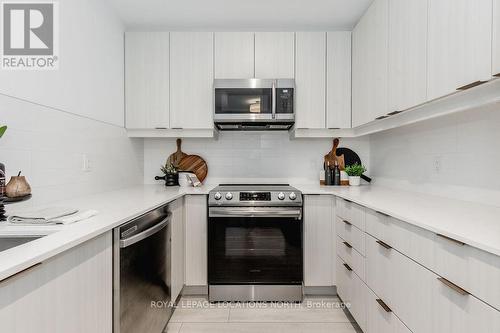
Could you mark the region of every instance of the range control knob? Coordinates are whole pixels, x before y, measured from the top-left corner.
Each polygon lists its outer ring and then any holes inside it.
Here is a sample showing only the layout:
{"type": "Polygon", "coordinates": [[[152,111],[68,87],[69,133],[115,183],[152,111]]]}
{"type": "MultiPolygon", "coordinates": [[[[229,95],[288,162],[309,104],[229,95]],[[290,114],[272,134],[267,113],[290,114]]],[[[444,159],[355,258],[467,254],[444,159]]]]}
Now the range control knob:
{"type": "Polygon", "coordinates": [[[218,192],[214,194],[214,199],[216,200],[220,200],[222,198],[222,194],[219,192],[218,192]]]}
{"type": "Polygon", "coordinates": [[[233,194],[231,192],[227,192],[225,196],[226,200],[232,200],[233,198],[233,194]]]}
{"type": "Polygon", "coordinates": [[[278,195],[278,199],[280,200],[284,200],[285,198],[285,194],[282,192],[281,191],[278,195]]]}
{"type": "Polygon", "coordinates": [[[297,196],[294,192],[291,192],[289,195],[290,200],[296,200],[297,196]]]}

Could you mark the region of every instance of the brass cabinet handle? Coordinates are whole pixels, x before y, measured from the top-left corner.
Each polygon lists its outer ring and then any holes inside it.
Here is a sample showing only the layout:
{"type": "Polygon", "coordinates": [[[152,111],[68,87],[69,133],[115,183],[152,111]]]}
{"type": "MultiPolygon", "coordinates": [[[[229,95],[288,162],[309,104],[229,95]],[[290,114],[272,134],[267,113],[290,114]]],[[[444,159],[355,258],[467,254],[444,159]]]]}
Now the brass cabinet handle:
{"type": "Polygon", "coordinates": [[[343,199],[344,201],[348,203],[352,203],[353,202],[347,199],[343,199]]]}
{"type": "Polygon", "coordinates": [[[439,237],[454,243],[460,246],[462,246],[466,245],[466,243],[456,240],[450,237],[446,236],[442,234],[437,233],[436,235],[439,237]]]}
{"type": "Polygon", "coordinates": [[[392,311],[388,305],[381,299],[376,299],[377,303],[387,312],[389,313],[392,312],[392,311]]]}
{"type": "Polygon", "coordinates": [[[458,88],[457,89],[457,90],[462,91],[473,88],[474,87],[478,86],[487,82],[488,81],[476,81],[471,83],[458,88]]]}
{"type": "Polygon", "coordinates": [[[155,127],[155,129],[160,130],[165,130],[168,128],[164,127],[155,127]]]}
{"type": "Polygon", "coordinates": [[[348,248],[352,248],[352,245],[345,241],[342,243],[348,248]]]}
{"type": "Polygon", "coordinates": [[[352,271],[352,269],[348,264],[344,263],[343,265],[348,271],[352,271]]]}
{"type": "Polygon", "coordinates": [[[389,117],[385,115],[381,116],[378,117],[374,119],[376,120],[379,120],[384,119],[389,117]]]}
{"type": "Polygon", "coordinates": [[[343,221],[344,223],[349,226],[352,226],[352,223],[348,222],[350,221],[344,220],[343,221]]]}
{"type": "Polygon", "coordinates": [[[13,275],[8,277],[1,280],[0,279],[0,283],[3,283],[15,278],[25,274],[33,270],[43,264],[41,263],[37,263],[25,269],[20,271],[13,275]]]}
{"type": "Polygon", "coordinates": [[[380,240],[377,240],[376,243],[377,243],[381,246],[388,250],[392,249],[392,247],[386,243],[380,240]]]}
{"type": "Polygon", "coordinates": [[[500,77],[500,73],[498,73],[496,74],[492,75],[495,77],[500,77]]]}
{"type": "Polygon", "coordinates": [[[387,114],[389,116],[397,115],[398,114],[403,112],[405,111],[401,111],[397,110],[399,111],[394,111],[387,114]]]}
{"type": "Polygon", "coordinates": [[[440,277],[436,279],[438,280],[451,289],[461,295],[464,296],[470,295],[471,294],[462,288],[456,285],[450,281],[444,278],[440,277]]]}
{"type": "Polygon", "coordinates": [[[379,211],[377,211],[375,212],[386,217],[390,217],[390,215],[383,213],[379,211]]]}

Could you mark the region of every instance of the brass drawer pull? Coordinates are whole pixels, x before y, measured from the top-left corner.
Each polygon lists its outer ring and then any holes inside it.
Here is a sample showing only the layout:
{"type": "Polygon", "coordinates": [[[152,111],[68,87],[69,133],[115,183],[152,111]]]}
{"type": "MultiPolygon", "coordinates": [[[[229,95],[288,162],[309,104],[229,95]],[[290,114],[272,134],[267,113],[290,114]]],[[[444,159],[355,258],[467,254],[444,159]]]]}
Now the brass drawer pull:
{"type": "Polygon", "coordinates": [[[377,211],[375,212],[381,215],[386,217],[390,217],[390,215],[383,213],[379,211],[377,211]]]}
{"type": "Polygon", "coordinates": [[[401,111],[397,110],[399,111],[394,111],[387,114],[389,116],[391,116],[399,114],[405,111],[401,111]]]}
{"type": "Polygon", "coordinates": [[[377,243],[381,246],[388,250],[392,249],[392,247],[386,243],[380,240],[377,240],[376,243],[377,243]]]}
{"type": "Polygon", "coordinates": [[[156,130],[165,130],[168,128],[164,127],[155,127],[156,130]]]}
{"type": "Polygon", "coordinates": [[[496,73],[498,74],[492,75],[495,77],[500,77],[500,73],[496,73]]]}
{"type": "Polygon", "coordinates": [[[343,221],[344,223],[349,226],[352,226],[352,223],[348,222],[350,221],[344,220],[343,221]]]}
{"type": "Polygon", "coordinates": [[[381,120],[389,117],[384,115],[382,116],[378,116],[380,117],[375,118],[375,120],[381,120]]]}
{"type": "Polygon", "coordinates": [[[476,81],[474,82],[461,87],[457,88],[457,90],[462,91],[467,90],[480,85],[485,83],[488,81],[476,81]]]}
{"type": "Polygon", "coordinates": [[[389,313],[392,312],[392,311],[388,305],[381,299],[376,299],[377,303],[387,312],[389,313]]]}
{"type": "Polygon", "coordinates": [[[446,279],[441,277],[440,277],[436,279],[438,280],[451,289],[461,295],[464,296],[470,295],[470,293],[446,279]]]}
{"type": "Polygon", "coordinates": [[[466,243],[459,241],[449,237],[442,234],[441,234],[437,233],[439,234],[435,234],[439,237],[454,243],[458,245],[462,246],[466,245],[466,243]]]}
{"type": "Polygon", "coordinates": [[[348,264],[344,263],[343,265],[348,271],[352,271],[352,269],[348,264]]]}
{"type": "Polygon", "coordinates": [[[37,263],[21,271],[20,271],[13,275],[8,277],[1,280],[0,279],[0,283],[3,283],[20,276],[25,274],[33,270],[43,264],[41,263],[37,263]]]}
{"type": "Polygon", "coordinates": [[[347,199],[343,199],[344,201],[348,203],[352,203],[353,202],[347,199]]]}
{"type": "Polygon", "coordinates": [[[344,241],[343,244],[348,248],[352,248],[352,245],[347,242],[344,241]]]}

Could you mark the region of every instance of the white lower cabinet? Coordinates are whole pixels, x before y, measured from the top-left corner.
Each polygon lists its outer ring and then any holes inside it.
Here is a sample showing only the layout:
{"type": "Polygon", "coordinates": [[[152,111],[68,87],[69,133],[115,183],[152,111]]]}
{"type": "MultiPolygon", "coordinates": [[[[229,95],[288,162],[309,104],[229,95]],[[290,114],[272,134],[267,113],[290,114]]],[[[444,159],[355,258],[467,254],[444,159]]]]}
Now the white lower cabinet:
{"type": "Polygon", "coordinates": [[[184,199],[182,198],[169,204],[169,211],[172,213],[171,230],[171,291],[172,301],[175,301],[180,294],[184,286],[185,276],[185,266],[184,268],[185,257],[184,253],[185,249],[184,243],[185,239],[184,234],[184,199]]]}
{"type": "Polygon", "coordinates": [[[335,283],[334,269],[335,255],[334,204],[334,198],[329,195],[304,195],[304,285],[308,287],[320,287],[333,286],[335,283]]]}
{"type": "Polygon", "coordinates": [[[365,333],[408,333],[412,332],[402,323],[390,309],[385,307],[382,299],[381,299],[366,287],[366,304],[367,320],[365,333]]]}
{"type": "Polygon", "coordinates": [[[185,221],[185,286],[207,286],[207,239],[208,235],[207,228],[207,195],[187,195],[185,198],[185,213],[184,217],[185,221]]]}
{"type": "Polygon", "coordinates": [[[28,333],[32,332],[43,333],[112,333],[112,236],[110,231],[98,237],[60,254],[40,264],[0,282],[0,332],[17,333],[28,333]]]}

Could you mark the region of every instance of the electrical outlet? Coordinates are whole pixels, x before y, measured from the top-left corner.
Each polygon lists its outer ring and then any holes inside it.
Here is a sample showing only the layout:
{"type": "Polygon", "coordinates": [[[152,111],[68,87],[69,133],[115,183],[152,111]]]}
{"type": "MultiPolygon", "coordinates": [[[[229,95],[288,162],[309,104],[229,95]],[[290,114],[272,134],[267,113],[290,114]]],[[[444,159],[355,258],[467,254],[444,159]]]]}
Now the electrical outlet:
{"type": "Polygon", "coordinates": [[[91,161],[88,156],[89,155],[84,154],[82,160],[82,171],[85,172],[91,172],[92,170],[92,166],[91,161]]]}
{"type": "Polygon", "coordinates": [[[439,156],[434,156],[433,161],[433,170],[435,174],[440,174],[442,170],[442,156],[437,155],[439,156]]]}

